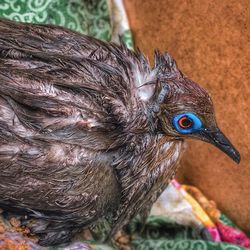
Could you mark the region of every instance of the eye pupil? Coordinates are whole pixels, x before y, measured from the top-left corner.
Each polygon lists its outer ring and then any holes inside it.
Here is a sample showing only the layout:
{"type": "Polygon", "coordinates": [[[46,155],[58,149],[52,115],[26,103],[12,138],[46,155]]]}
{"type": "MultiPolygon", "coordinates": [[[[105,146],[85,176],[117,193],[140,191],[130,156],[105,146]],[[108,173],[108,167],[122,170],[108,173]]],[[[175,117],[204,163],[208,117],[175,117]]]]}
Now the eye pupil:
{"type": "Polygon", "coordinates": [[[193,123],[192,120],[187,117],[183,117],[181,118],[180,118],[179,122],[178,122],[180,127],[183,128],[190,128],[191,127],[193,123]]]}

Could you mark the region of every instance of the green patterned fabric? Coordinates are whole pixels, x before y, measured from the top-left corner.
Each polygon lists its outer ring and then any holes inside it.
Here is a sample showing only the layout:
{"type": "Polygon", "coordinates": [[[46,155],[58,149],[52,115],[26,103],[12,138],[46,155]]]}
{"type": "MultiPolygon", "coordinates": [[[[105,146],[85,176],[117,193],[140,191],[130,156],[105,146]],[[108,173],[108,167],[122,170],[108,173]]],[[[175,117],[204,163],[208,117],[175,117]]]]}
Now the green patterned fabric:
{"type": "Polygon", "coordinates": [[[111,28],[108,8],[108,4],[106,0],[0,0],[0,16],[17,21],[33,23],[40,23],[53,24],[66,27],[68,28],[100,39],[109,41],[111,38],[111,28]]]}
{"type": "MultiPolygon", "coordinates": [[[[150,216],[147,220],[146,225],[142,231],[142,225],[139,219],[133,220],[128,227],[127,233],[133,237],[132,244],[132,249],[135,250],[244,250],[245,248],[238,246],[220,242],[214,242],[208,239],[209,237],[203,229],[199,231],[189,227],[178,224],[162,216],[150,216]]],[[[92,242],[91,246],[96,250],[109,250],[114,248],[110,248],[106,245],[96,244],[92,242]]]]}
{"type": "MultiPolygon", "coordinates": [[[[115,24],[111,22],[110,15],[110,9],[108,4],[108,0],[0,0],[0,16],[11,20],[30,23],[45,24],[52,24],[62,26],[87,35],[106,41],[110,41],[114,35],[113,27],[115,24]]],[[[120,34],[117,34],[129,48],[133,49],[132,35],[131,31],[127,28],[125,23],[125,28],[123,27],[117,31],[120,34]]],[[[119,9],[117,8],[113,13],[119,16],[119,9]]]]}
{"type": "Polygon", "coordinates": [[[222,213],[221,212],[220,219],[224,224],[233,227],[231,228],[236,228],[237,229],[236,225],[224,214],[222,213]]]}
{"type": "MultiPolygon", "coordinates": [[[[245,249],[238,246],[235,246],[224,243],[218,243],[207,240],[207,236],[208,236],[204,230],[198,231],[193,229],[193,228],[180,225],[165,218],[161,216],[150,216],[147,221],[145,228],[142,233],[135,235],[136,239],[132,241],[132,246],[134,250],[198,250],[210,250],[214,249],[223,250],[236,250],[245,249]]],[[[139,232],[141,228],[140,222],[135,220],[130,226],[130,230],[132,229],[133,234],[135,233],[135,229],[139,232]]]]}
{"type": "Polygon", "coordinates": [[[143,240],[139,241],[133,241],[132,245],[134,250],[236,250],[245,249],[238,246],[230,245],[231,244],[222,243],[208,242],[200,240],[143,240]]]}
{"type": "Polygon", "coordinates": [[[129,30],[124,31],[121,35],[121,38],[123,42],[127,45],[128,48],[133,49],[134,45],[133,44],[132,32],[129,30]]]}

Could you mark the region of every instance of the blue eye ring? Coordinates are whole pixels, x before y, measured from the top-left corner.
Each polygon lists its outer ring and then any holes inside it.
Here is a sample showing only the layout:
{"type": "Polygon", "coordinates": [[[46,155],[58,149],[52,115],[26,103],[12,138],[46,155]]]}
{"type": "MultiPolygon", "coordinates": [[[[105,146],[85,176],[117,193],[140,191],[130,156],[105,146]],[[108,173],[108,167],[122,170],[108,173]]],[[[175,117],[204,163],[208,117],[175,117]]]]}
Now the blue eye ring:
{"type": "Polygon", "coordinates": [[[190,112],[185,112],[187,113],[182,113],[177,115],[173,117],[172,122],[174,127],[177,131],[178,132],[182,134],[187,134],[195,132],[201,129],[202,127],[202,123],[201,121],[194,113],[190,112]]]}

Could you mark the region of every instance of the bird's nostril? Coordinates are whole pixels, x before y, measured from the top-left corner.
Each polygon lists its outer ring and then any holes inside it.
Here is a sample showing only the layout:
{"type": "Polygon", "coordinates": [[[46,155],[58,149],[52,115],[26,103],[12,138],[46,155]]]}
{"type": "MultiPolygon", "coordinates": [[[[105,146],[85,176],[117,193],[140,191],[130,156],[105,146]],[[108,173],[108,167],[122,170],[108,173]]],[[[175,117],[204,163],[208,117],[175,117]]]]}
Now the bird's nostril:
{"type": "Polygon", "coordinates": [[[226,154],[236,162],[239,163],[240,161],[240,155],[239,153],[227,138],[222,132],[218,129],[212,131],[208,129],[207,130],[203,130],[201,134],[202,134],[209,143],[213,144],[222,151],[226,154]]]}

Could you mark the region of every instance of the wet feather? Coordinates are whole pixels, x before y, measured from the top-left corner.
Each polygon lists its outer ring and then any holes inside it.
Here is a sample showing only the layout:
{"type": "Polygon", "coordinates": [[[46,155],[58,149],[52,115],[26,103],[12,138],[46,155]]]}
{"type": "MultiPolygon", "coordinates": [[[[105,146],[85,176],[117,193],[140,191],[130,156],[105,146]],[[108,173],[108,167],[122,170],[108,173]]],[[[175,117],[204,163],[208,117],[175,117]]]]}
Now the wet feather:
{"type": "Polygon", "coordinates": [[[27,218],[22,221],[29,226],[33,232],[39,235],[41,244],[49,245],[69,240],[75,232],[96,222],[102,218],[112,218],[112,234],[120,229],[139,213],[146,214],[154,202],[174,175],[182,148],[182,138],[177,135],[167,120],[167,116],[186,105],[188,109],[206,102],[205,109],[212,113],[212,105],[208,94],[199,86],[186,78],[178,69],[173,59],[167,54],[155,53],[155,64],[152,68],[147,59],[141,52],[128,50],[126,46],[103,42],[60,27],[44,25],[34,25],[11,22],[3,19],[0,22],[0,195],[0,206],[8,209],[16,214],[25,214],[27,218]],[[167,85],[168,89],[163,96],[159,97],[162,87],[167,85]]]}

